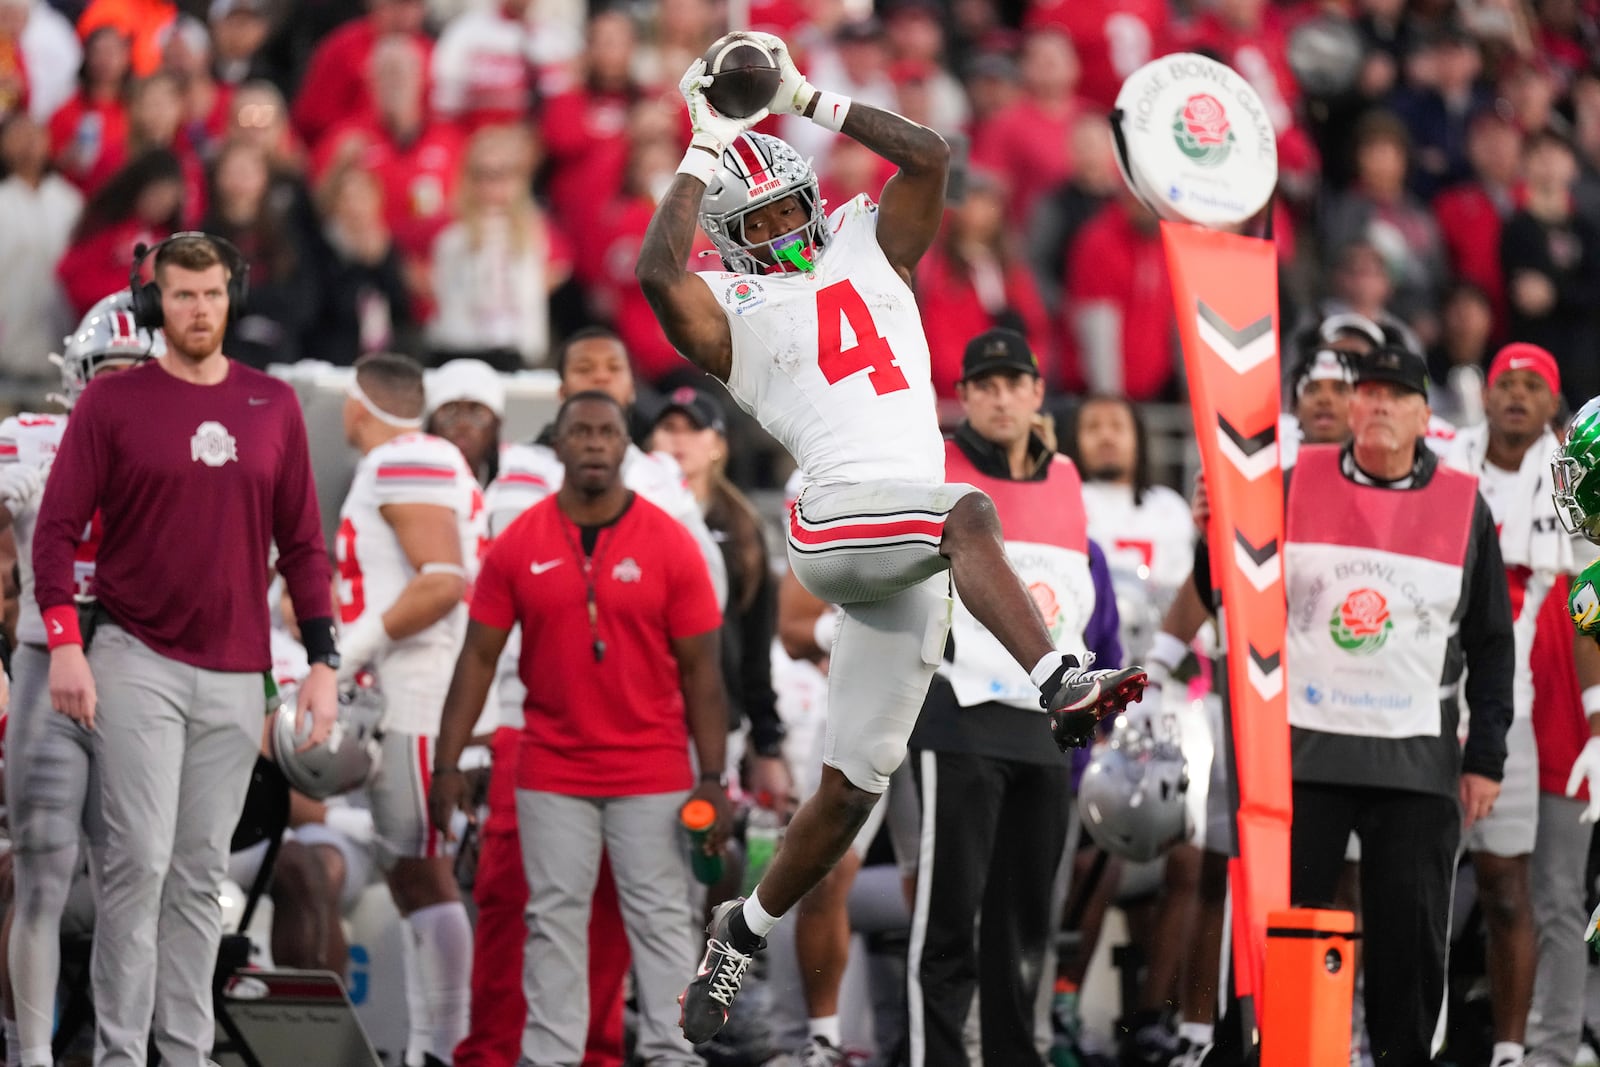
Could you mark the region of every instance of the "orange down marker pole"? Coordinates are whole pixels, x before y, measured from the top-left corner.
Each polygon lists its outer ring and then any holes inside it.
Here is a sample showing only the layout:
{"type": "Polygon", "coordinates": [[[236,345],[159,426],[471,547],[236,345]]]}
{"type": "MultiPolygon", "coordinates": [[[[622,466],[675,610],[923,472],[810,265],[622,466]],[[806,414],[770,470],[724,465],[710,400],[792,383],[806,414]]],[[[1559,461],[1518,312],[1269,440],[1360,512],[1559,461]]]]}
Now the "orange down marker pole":
{"type": "Polygon", "coordinates": [[[1294,909],[1274,912],[1269,917],[1266,953],[1266,983],[1271,992],[1271,1016],[1262,1021],[1262,1067],[1348,1067],[1350,1056],[1352,1003],[1354,988],[1354,915],[1345,911],[1294,909]]]}

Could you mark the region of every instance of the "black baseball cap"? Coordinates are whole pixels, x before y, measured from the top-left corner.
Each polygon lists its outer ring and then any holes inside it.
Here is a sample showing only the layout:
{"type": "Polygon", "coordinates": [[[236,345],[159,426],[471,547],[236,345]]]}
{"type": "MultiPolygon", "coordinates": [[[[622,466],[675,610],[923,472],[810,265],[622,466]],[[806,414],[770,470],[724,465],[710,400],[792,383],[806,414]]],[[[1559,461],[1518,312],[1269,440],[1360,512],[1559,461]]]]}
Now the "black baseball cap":
{"type": "Polygon", "coordinates": [[[657,414],[651,426],[658,425],[666,415],[675,412],[683,413],[698,430],[711,429],[726,434],[726,424],[724,412],[717,400],[708,393],[690,386],[682,386],[669,394],[664,405],[657,414]]]}
{"type": "Polygon", "coordinates": [[[1404,346],[1393,344],[1386,344],[1356,359],[1356,385],[1366,382],[1385,382],[1399,386],[1426,397],[1428,390],[1428,379],[1425,359],[1404,346]]]}
{"type": "Polygon", "coordinates": [[[963,355],[961,382],[967,382],[990,373],[1001,372],[1016,372],[1039,376],[1040,372],[1038,362],[1026,339],[1016,331],[1004,328],[994,328],[978,335],[968,342],[963,355]]]}

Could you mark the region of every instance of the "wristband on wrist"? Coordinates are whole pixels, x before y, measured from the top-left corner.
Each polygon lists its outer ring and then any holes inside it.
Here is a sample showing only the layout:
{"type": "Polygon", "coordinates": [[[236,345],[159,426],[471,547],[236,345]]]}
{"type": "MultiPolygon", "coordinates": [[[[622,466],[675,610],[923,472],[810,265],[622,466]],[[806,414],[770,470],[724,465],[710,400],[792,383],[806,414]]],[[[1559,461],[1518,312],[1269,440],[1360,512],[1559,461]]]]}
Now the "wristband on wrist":
{"type": "Polygon", "coordinates": [[[811,117],[815,123],[834,132],[840,132],[852,104],[852,99],[847,96],[823,90],[816,94],[816,105],[811,117]]]}
{"type": "Polygon", "coordinates": [[[1600,715],[1600,685],[1586,687],[1581,693],[1581,705],[1586,716],[1600,715]]]}
{"type": "Polygon", "coordinates": [[[702,771],[699,777],[700,783],[714,782],[724,789],[728,788],[728,777],[726,772],[720,772],[702,771]]]}
{"type": "Polygon", "coordinates": [[[720,164],[720,153],[709,150],[710,146],[703,147],[692,142],[677,169],[677,173],[689,176],[709,185],[720,164]]]}
{"type": "Polygon", "coordinates": [[[74,605],[66,604],[44,609],[42,615],[46,631],[48,649],[52,650],[64,645],[83,645],[77,610],[74,605]]]}

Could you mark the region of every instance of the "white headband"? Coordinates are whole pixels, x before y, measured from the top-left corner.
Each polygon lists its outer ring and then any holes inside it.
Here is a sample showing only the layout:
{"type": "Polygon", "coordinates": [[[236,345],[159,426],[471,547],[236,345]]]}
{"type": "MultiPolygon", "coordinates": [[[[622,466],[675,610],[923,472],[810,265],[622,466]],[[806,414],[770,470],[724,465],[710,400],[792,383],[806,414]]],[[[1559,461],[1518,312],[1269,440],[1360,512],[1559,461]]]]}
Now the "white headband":
{"type": "Polygon", "coordinates": [[[352,373],[346,392],[347,396],[357,401],[372,415],[380,421],[390,426],[400,429],[420,429],[424,423],[422,417],[401,417],[385,411],[367,396],[359,385],[357,375],[352,373]]]}
{"type": "Polygon", "coordinates": [[[1339,381],[1354,385],[1354,374],[1348,357],[1336,350],[1329,348],[1322,348],[1315,352],[1312,360],[1300,374],[1296,383],[1296,397],[1301,396],[1309,383],[1324,380],[1339,381]]]}

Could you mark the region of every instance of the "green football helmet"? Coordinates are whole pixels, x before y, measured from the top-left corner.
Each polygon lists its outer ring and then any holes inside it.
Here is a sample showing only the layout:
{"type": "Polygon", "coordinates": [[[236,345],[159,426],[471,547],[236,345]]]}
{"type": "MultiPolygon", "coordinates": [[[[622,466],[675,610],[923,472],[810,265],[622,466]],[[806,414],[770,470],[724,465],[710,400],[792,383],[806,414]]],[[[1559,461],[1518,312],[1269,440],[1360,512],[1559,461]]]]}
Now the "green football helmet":
{"type": "Polygon", "coordinates": [[[1600,544],[1600,396],[1587,402],[1569,421],[1564,445],[1552,455],[1553,495],[1559,517],[1569,533],[1582,535],[1592,542],[1600,544]]]}

